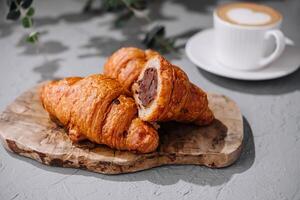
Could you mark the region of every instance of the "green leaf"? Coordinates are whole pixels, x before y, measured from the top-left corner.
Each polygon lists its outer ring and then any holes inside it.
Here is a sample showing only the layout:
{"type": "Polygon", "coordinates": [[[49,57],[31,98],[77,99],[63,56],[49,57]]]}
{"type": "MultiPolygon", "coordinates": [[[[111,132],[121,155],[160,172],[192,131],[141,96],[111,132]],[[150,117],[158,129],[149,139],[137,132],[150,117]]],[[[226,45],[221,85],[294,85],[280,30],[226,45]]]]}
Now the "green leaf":
{"type": "Polygon", "coordinates": [[[27,10],[26,15],[26,16],[31,17],[34,15],[35,11],[36,10],[32,7],[31,7],[27,10]]]}
{"type": "Polygon", "coordinates": [[[123,0],[103,0],[101,6],[102,4],[102,8],[106,11],[115,11],[126,7],[122,1],[123,0]]]}
{"type": "Polygon", "coordinates": [[[32,43],[32,44],[38,41],[39,36],[39,32],[33,32],[31,33],[30,33],[28,37],[27,36],[26,40],[28,43],[32,43]]]}
{"type": "Polygon", "coordinates": [[[165,27],[160,25],[157,25],[148,32],[147,31],[146,36],[143,41],[143,42],[147,48],[151,48],[156,50],[160,52],[161,53],[165,53],[176,52],[177,50],[177,48],[175,46],[175,39],[173,38],[167,38],[165,35],[165,27]]]}
{"type": "Polygon", "coordinates": [[[22,13],[18,10],[12,10],[11,12],[10,10],[6,17],[6,19],[10,20],[14,20],[14,21],[19,19],[21,14],[22,13]]]}
{"type": "Polygon", "coordinates": [[[26,9],[30,7],[33,1],[34,0],[22,0],[21,5],[22,8],[26,9]]]}
{"type": "Polygon", "coordinates": [[[11,11],[18,10],[17,7],[16,3],[13,1],[11,1],[9,5],[9,10],[11,11]]]}
{"type": "Polygon", "coordinates": [[[23,17],[22,20],[22,24],[24,28],[28,28],[32,27],[32,19],[31,18],[26,16],[27,17],[23,17]]]}
{"type": "Polygon", "coordinates": [[[149,48],[153,48],[156,44],[156,40],[154,39],[159,38],[163,38],[165,35],[165,27],[161,25],[157,25],[155,26],[151,29],[151,30],[147,32],[145,37],[143,41],[143,43],[149,48]]]}

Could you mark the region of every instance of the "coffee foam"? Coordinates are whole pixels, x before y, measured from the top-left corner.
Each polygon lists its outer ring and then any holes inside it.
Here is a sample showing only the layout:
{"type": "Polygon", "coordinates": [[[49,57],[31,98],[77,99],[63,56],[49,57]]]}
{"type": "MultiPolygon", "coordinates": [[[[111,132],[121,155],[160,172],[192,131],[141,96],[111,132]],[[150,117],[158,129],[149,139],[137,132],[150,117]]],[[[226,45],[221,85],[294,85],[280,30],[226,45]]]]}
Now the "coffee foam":
{"type": "Polygon", "coordinates": [[[271,17],[268,14],[259,12],[253,12],[252,10],[244,8],[236,8],[231,10],[230,9],[227,13],[227,16],[233,21],[234,21],[239,24],[245,24],[254,25],[265,24],[271,21],[271,17]]]}
{"type": "Polygon", "coordinates": [[[262,5],[251,3],[230,3],[219,7],[216,12],[219,17],[225,21],[234,24],[248,26],[263,26],[270,25],[277,22],[281,20],[281,14],[275,10],[269,7],[262,5]]]}

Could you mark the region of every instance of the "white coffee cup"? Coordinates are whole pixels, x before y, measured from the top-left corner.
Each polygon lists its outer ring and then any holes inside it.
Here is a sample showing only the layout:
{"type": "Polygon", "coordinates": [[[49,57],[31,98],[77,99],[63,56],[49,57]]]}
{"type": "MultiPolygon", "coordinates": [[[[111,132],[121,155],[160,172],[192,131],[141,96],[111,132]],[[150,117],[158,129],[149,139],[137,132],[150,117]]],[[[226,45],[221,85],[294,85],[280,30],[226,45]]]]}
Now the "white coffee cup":
{"type": "MultiPolygon", "coordinates": [[[[281,55],[285,48],[285,38],[282,32],[279,30],[281,25],[282,19],[280,13],[276,20],[272,22],[263,24],[263,22],[267,22],[269,18],[266,13],[255,12],[247,7],[250,5],[255,7],[260,5],[256,4],[236,3],[241,5],[245,4],[247,6],[241,8],[236,5],[233,6],[229,4],[230,8],[227,15],[229,15],[222,18],[217,8],[214,13],[215,44],[216,56],[218,62],[227,67],[239,70],[253,70],[262,68],[268,65],[278,58],[281,55]]],[[[272,8],[266,7],[270,9],[272,8]]]]}

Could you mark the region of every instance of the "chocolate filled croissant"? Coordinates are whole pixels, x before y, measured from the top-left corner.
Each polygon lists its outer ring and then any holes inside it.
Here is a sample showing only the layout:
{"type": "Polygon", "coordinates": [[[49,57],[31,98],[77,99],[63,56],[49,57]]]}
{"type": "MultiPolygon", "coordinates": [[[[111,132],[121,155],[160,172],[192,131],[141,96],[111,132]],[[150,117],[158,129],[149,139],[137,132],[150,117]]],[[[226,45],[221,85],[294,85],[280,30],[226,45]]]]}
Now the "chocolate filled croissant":
{"type": "Polygon", "coordinates": [[[143,51],[143,50],[133,47],[125,47],[127,48],[122,48],[118,50],[109,57],[104,66],[104,74],[109,76],[109,77],[117,79],[127,91],[131,92],[131,87],[134,81],[136,81],[144,66],[147,60],[153,56],[158,54],[157,52],[150,50],[143,51]]]}
{"type": "Polygon", "coordinates": [[[85,139],[92,141],[99,144],[104,144],[112,148],[123,150],[134,150],[143,153],[154,151],[158,145],[159,137],[157,132],[151,124],[144,122],[137,117],[137,109],[134,100],[130,97],[125,96],[125,90],[120,86],[119,82],[104,75],[92,75],[85,78],[75,77],[68,78],[58,81],[53,81],[43,86],[41,90],[40,96],[43,107],[49,112],[50,117],[67,129],[70,139],[75,142],[85,139]]]}
{"type": "Polygon", "coordinates": [[[142,120],[149,121],[168,121],[172,120],[187,123],[193,123],[197,125],[208,125],[214,118],[212,111],[208,108],[208,102],[206,93],[190,82],[186,74],[178,67],[173,65],[160,55],[156,55],[149,59],[146,63],[136,82],[133,84],[132,89],[134,98],[139,108],[139,116],[142,120]]]}
{"type": "Polygon", "coordinates": [[[136,48],[128,47],[130,48],[123,48],[115,52],[108,60],[105,65],[105,74],[111,77],[117,78],[125,88],[132,91],[133,96],[138,106],[139,117],[145,121],[175,121],[187,123],[193,123],[197,125],[207,125],[215,118],[208,106],[208,102],[206,93],[190,82],[184,71],[169,62],[157,52],[149,50],[144,51],[136,48]],[[127,72],[131,72],[131,75],[127,75],[128,79],[122,78],[127,72]],[[134,68],[132,66],[132,62],[136,63],[134,68]],[[141,60],[138,64],[135,60],[141,60]]]}

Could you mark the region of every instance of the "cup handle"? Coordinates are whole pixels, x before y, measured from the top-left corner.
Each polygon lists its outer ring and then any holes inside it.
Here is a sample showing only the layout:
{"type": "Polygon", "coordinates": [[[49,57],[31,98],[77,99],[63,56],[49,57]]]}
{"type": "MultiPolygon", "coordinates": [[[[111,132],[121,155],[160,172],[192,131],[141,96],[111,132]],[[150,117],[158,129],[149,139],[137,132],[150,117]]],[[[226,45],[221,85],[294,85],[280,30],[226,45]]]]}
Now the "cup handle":
{"type": "Polygon", "coordinates": [[[283,52],[285,48],[286,43],[285,41],[285,37],[283,33],[279,30],[270,30],[265,33],[265,38],[267,39],[272,36],[275,38],[276,47],[274,51],[267,57],[262,59],[259,63],[259,64],[261,67],[265,66],[269,64],[278,58],[283,52]]]}

